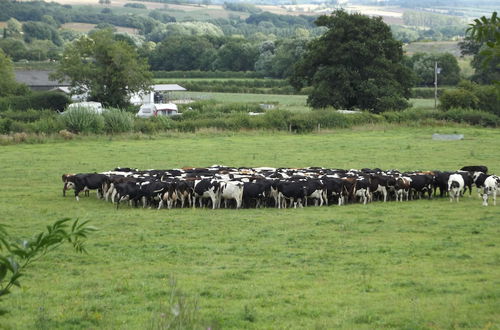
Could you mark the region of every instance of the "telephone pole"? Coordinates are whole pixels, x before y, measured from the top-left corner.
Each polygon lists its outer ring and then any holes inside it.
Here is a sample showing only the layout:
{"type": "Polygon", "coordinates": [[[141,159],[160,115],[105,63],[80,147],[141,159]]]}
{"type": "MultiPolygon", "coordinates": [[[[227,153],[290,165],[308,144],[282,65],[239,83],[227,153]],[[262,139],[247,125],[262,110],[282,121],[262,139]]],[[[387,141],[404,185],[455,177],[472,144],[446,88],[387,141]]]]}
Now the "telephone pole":
{"type": "Polygon", "coordinates": [[[434,109],[437,109],[437,62],[434,62],[434,109]]]}

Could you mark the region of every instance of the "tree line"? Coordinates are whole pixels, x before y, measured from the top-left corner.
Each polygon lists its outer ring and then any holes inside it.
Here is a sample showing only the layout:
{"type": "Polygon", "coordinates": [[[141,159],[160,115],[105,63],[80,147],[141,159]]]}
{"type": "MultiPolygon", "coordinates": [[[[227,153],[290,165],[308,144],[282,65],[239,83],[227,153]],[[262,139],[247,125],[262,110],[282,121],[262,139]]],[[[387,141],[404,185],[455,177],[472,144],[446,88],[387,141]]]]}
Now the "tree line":
{"type": "MultiPolygon", "coordinates": [[[[433,84],[433,62],[439,62],[441,84],[457,84],[459,80],[459,69],[455,58],[449,54],[437,55],[416,54],[409,58],[403,56],[402,43],[394,38],[390,28],[380,17],[374,18],[359,14],[350,14],[342,10],[337,10],[331,15],[319,17],[314,23],[325,32],[319,38],[313,38],[304,30],[297,29],[295,38],[250,40],[235,36],[227,37],[211,30],[211,25],[201,26],[205,32],[198,35],[188,35],[181,33],[168,34],[159,43],[145,42],[139,44],[129,36],[115,33],[110,27],[104,26],[67,45],[55,76],[61,80],[65,77],[69,77],[76,92],[88,92],[91,98],[109,105],[121,107],[125,105],[127,93],[145,89],[152,77],[148,70],[148,64],[153,70],[256,71],[264,76],[289,79],[292,86],[298,90],[308,88],[308,104],[315,108],[331,106],[350,109],[357,108],[380,112],[390,109],[398,110],[408,107],[410,88],[416,84],[424,86],[433,84]]],[[[463,45],[475,45],[478,50],[481,44],[489,44],[496,34],[490,33],[480,40],[471,36],[470,42],[463,45]]],[[[498,57],[490,56],[477,67],[476,74],[488,69],[485,65],[497,65],[498,57]]],[[[7,27],[7,37],[3,41],[21,36],[13,27],[16,22],[11,19],[7,27]]],[[[201,28],[192,22],[183,22],[182,29],[201,28]]],[[[39,33],[44,38],[53,38],[52,33],[39,33]]],[[[30,24],[22,30],[31,31],[34,25],[30,24]]],[[[51,21],[47,17],[43,24],[49,25],[51,21]]],[[[484,56],[484,52],[478,52],[477,56],[484,56]]],[[[38,35],[30,31],[29,36],[38,35]]]]}

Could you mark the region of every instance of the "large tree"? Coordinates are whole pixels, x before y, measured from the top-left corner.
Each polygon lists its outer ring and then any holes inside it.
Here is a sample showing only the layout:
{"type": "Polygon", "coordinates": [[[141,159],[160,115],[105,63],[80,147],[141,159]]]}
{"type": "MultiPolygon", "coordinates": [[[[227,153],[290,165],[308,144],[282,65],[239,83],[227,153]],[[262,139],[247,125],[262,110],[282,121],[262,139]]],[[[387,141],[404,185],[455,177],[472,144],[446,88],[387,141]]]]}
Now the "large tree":
{"type": "Polygon", "coordinates": [[[500,18],[495,11],[490,18],[484,16],[474,20],[474,22],[467,31],[468,35],[460,45],[461,49],[463,55],[473,55],[472,65],[475,70],[473,80],[480,83],[487,84],[495,83],[497,87],[500,86],[500,18]]]}
{"type": "Polygon", "coordinates": [[[415,72],[417,86],[430,86],[434,84],[435,76],[435,62],[440,69],[440,71],[438,79],[439,85],[445,85],[449,86],[458,84],[460,80],[460,68],[457,59],[450,53],[435,54],[421,53],[416,53],[408,59],[407,65],[415,72]]]}
{"type": "Polygon", "coordinates": [[[407,99],[410,95],[410,88],[413,84],[412,72],[402,64],[403,57],[402,44],[393,38],[389,26],[384,23],[380,17],[372,18],[357,13],[350,14],[342,10],[337,10],[329,16],[322,16],[317,19],[316,24],[328,29],[322,36],[310,42],[307,50],[302,60],[297,63],[291,82],[294,87],[299,89],[305,86],[312,86],[312,90],[308,98],[308,104],[315,108],[321,108],[329,106],[346,109],[358,108],[378,112],[390,109],[401,109],[408,106],[407,99]]]}
{"type": "Polygon", "coordinates": [[[106,29],[93,32],[87,36],[82,37],[66,48],[59,66],[53,77],[60,80],[70,78],[72,88],[75,93],[89,93],[89,99],[101,102],[108,106],[121,107],[128,105],[129,94],[149,89],[152,83],[152,76],[146,61],[138,57],[136,49],[128,43],[115,39],[112,31],[106,29]]]}
{"type": "Polygon", "coordinates": [[[29,90],[27,86],[16,81],[12,62],[10,58],[0,48],[0,97],[12,95],[19,95],[28,94],[29,90]]]}

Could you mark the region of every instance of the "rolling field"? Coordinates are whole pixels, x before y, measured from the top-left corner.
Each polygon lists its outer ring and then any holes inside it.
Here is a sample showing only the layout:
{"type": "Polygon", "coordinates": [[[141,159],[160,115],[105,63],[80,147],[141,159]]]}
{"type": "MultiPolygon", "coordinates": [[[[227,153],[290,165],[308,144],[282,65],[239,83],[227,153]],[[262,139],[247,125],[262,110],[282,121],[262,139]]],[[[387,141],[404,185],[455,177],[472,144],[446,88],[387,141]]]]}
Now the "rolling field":
{"type": "Polygon", "coordinates": [[[267,132],[174,134],[136,139],[93,137],[81,140],[33,145],[26,144],[1,147],[0,160],[4,174],[0,196],[0,222],[10,225],[10,233],[16,237],[25,237],[43,230],[45,225],[64,217],[89,220],[100,229],[88,238],[88,255],[79,255],[63,247],[35,263],[21,280],[22,287],[0,301],[0,329],[79,329],[83,328],[126,329],[166,328],[175,316],[191,315],[179,328],[268,329],[395,328],[418,329],[469,328],[494,329],[500,327],[500,206],[482,207],[477,195],[462,198],[457,205],[441,199],[297,209],[217,210],[195,209],[154,210],[123,207],[118,210],[92,195],[77,202],[70,196],[62,198],[61,173],[103,171],[119,166],[160,169],[218,164],[237,166],[284,166],[295,167],[318,166],[348,168],[377,167],[384,168],[453,170],[465,165],[486,164],[493,173],[500,173],[499,130],[462,127],[413,128],[392,126],[375,126],[310,135],[272,134],[267,132]],[[436,132],[466,134],[463,141],[431,141],[431,135],[436,132]]]}

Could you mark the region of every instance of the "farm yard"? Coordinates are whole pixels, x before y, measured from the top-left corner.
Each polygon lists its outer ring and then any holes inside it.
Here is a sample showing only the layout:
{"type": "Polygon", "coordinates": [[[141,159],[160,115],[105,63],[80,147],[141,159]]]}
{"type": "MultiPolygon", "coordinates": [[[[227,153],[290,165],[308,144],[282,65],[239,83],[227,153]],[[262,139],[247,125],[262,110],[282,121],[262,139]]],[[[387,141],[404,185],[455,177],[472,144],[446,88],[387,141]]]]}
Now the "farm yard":
{"type": "Polygon", "coordinates": [[[273,133],[264,131],[222,132],[206,129],[195,133],[173,133],[146,136],[90,136],[75,140],[3,146],[0,155],[4,176],[0,197],[3,222],[8,224],[13,237],[26,237],[42,230],[45,225],[64,217],[91,221],[99,230],[90,236],[87,243],[88,254],[80,255],[61,249],[34,263],[21,282],[22,286],[0,302],[3,328],[42,328],[57,329],[80,328],[162,328],[173,322],[187,328],[492,328],[499,325],[500,293],[499,206],[483,207],[476,193],[451,204],[447,198],[396,203],[374,203],[295,209],[146,209],[123,206],[118,210],[95,198],[94,192],[76,202],[71,193],[62,198],[60,174],[71,172],[100,172],[117,166],[160,169],[219,164],[238,166],[373,168],[408,170],[455,170],[464,165],[487,165],[491,173],[500,174],[500,157],[497,146],[500,130],[459,125],[414,127],[387,124],[362,126],[308,134],[273,133]],[[458,141],[432,141],[432,133],[463,133],[466,139],[458,141]]]}

